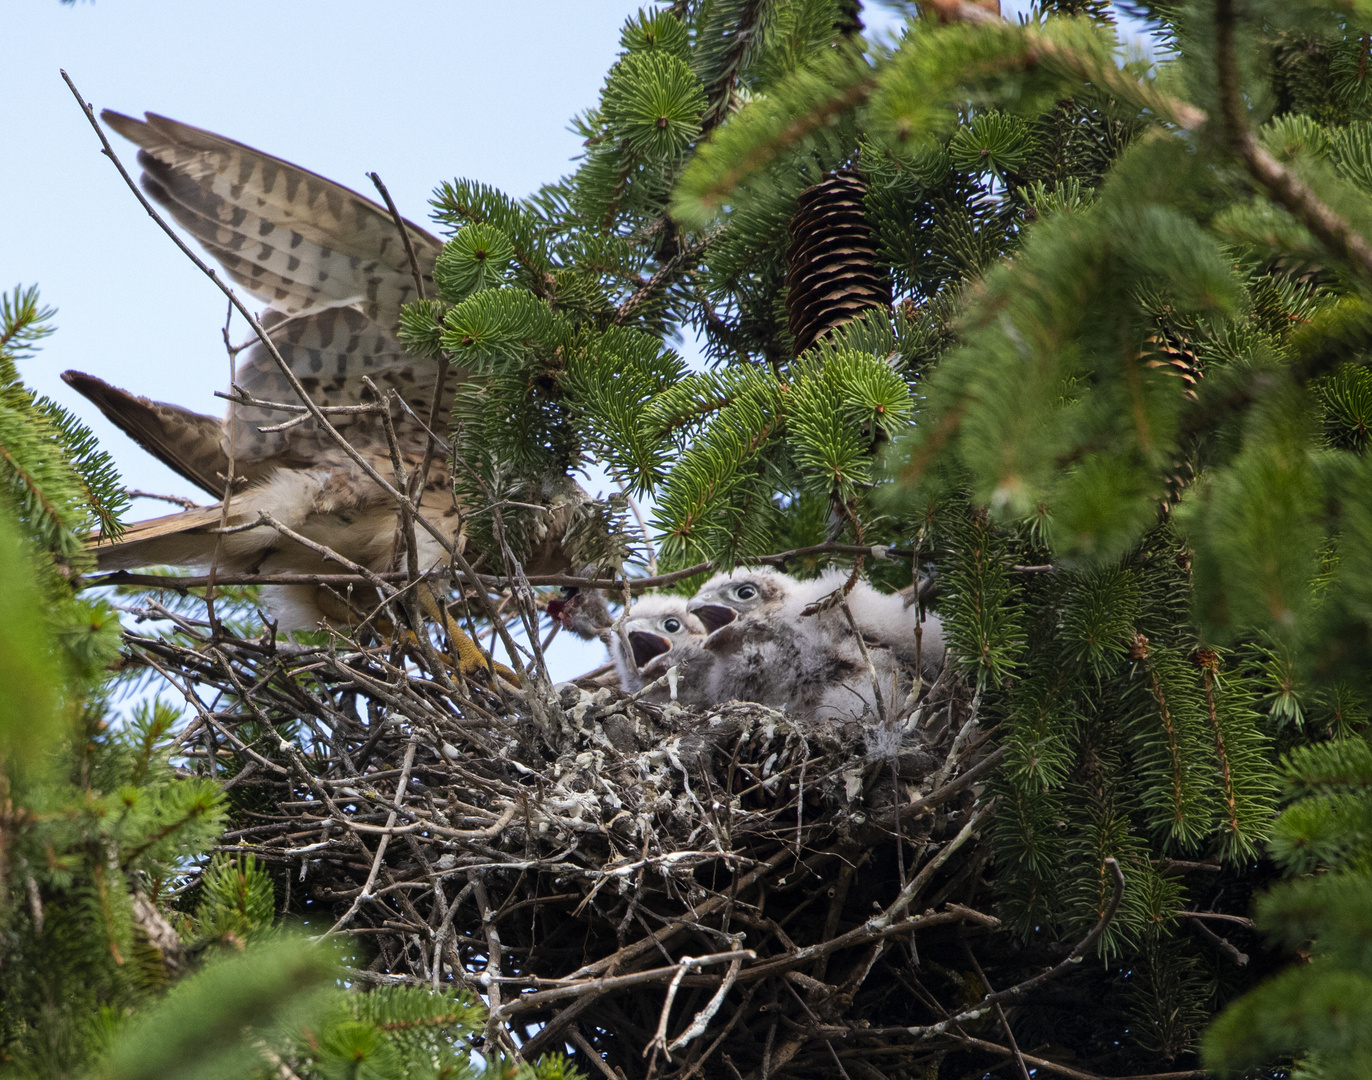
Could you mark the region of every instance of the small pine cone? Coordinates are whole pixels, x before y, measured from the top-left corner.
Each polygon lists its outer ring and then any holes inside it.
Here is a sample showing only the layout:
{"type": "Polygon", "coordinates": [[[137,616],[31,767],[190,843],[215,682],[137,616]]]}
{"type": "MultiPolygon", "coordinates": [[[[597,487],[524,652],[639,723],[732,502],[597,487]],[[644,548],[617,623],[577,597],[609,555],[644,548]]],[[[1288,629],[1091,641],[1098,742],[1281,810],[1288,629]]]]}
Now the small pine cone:
{"type": "Polygon", "coordinates": [[[803,192],[790,225],[790,237],[787,306],[796,355],[805,351],[827,332],[872,308],[892,305],[890,277],[878,267],[875,240],[863,209],[864,183],[855,171],[840,170],[803,192]]]}
{"type": "MultiPolygon", "coordinates": [[[[1196,386],[1203,376],[1201,361],[1183,336],[1169,328],[1164,327],[1146,338],[1140,357],[1148,367],[1158,369],[1181,380],[1185,397],[1192,401],[1197,400],[1196,386]]],[[[1166,491],[1161,507],[1163,515],[1168,515],[1197,476],[1194,463],[1185,457],[1175,458],[1165,479],[1166,491]]]]}
{"type": "Polygon", "coordinates": [[[1163,516],[1168,516],[1181,499],[1186,490],[1195,481],[1196,471],[1194,463],[1186,457],[1173,458],[1170,469],[1164,478],[1165,492],[1160,508],[1163,516]]]}
{"type": "Polygon", "coordinates": [[[1201,362],[1184,337],[1165,329],[1147,336],[1141,356],[1148,367],[1165,369],[1165,373],[1179,377],[1185,385],[1184,395],[1191,400],[1197,400],[1197,395],[1194,388],[1203,376],[1201,362]]]}

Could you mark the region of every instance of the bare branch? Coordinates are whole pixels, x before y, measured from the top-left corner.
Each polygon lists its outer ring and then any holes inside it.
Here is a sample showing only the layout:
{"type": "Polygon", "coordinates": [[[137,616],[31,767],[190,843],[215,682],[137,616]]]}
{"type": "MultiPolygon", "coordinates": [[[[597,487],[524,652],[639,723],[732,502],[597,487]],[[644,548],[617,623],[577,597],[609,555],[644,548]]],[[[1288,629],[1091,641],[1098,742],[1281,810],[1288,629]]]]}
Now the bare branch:
{"type": "Polygon", "coordinates": [[[400,235],[414,281],[417,297],[421,300],[425,299],[425,290],[423,278],[410,234],[405,222],[401,216],[387,188],[376,171],[366,173],[381,195],[387,208],[390,212],[400,235]]]}
{"type": "Polygon", "coordinates": [[[1000,992],[988,994],[974,1007],[933,1025],[878,1029],[891,1034],[902,1033],[922,1038],[946,1033],[957,1025],[978,1019],[994,1005],[1024,998],[1034,989],[1076,967],[1090,950],[1113,919],[1123,894],[1124,879],[1117,860],[1108,857],[1104,863],[1114,876],[1114,891],[1106,909],[1088,934],[1078,942],[1064,960],[1038,975],[1000,992]]]}

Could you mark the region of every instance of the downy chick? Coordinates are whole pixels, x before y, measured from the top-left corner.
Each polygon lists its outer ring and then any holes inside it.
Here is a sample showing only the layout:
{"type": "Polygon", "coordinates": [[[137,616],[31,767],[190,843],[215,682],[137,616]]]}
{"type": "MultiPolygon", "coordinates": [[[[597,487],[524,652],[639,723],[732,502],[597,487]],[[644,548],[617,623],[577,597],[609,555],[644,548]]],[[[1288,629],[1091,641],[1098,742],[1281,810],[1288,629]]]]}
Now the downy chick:
{"type": "MultiPolygon", "coordinates": [[[[799,717],[834,720],[874,720],[878,716],[871,672],[841,610],[830,610],[804,617],[801,611],[820,594],[813,585],[768,568],[741,568],[728,575],[717,575],[701,587],[689,608],[711,632],[703,644],[719,661],[711,672],[710,692],[716,702],[737,699],[786,709],[799,717]]],[[[888,653],[872,649],[872,660],[884,685],[899,682],[895,664],[888,653]]]]}
{"type": "MultiPolygon", "coordinates": [[[[678,668],[677,702],[686,706],[701,707],[711,704],[706,687],[710,669],[715,665],[714,657],[701,647],[707,633],[704,625],[688,611],[686,598],[667,593],[640,597],[630,608],[620,634],[609,632],[608,645],[623,690],[634,693],[662,676],[674,665],[678,668]]],[[[670,700],[670,688],[663,686],[651,692],[645,700],[664,703],[670,700]]]]}
{"type": "MultiPolygon", "coordinates": [[[[865,580],[860,579],[846,597],[855,624],[867,644],[889,649],[898,663],[913,672],[918,663],[924,680],[936,678],[944,663],[945,648],[941,622],[936,614],[926,613],[917,640],[918,607],[913,604],[907,607],[903,595],[882,593],[865,580]]],[[[848,572],[832,566],[815,579],[801,583],[806,604],[812,603],[842,588],[848,577],[848,572]]],[[[841,610],[837,610],[838,618],[846,624],[841,610]]]]}

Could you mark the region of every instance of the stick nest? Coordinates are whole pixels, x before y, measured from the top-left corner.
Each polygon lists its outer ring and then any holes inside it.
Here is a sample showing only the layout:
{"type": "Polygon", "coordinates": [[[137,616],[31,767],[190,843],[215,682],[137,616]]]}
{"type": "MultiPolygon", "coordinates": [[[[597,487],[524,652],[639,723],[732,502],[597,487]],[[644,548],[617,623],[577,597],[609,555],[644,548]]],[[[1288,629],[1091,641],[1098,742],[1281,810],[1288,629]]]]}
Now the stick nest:
{"type": "MultiPolygon", "coordinates": [[[[273,868],[280,902],[314,930],[352,937],[358,981],[469,988],[491,1005],[486,1038],[528,1056],[569,1049],[589,1076],[911,1076],[960,1053],[987,1064],[1006,1061],[999,1027],[944,1021],[991,988],[966,942],[1008,939],[984,911],[987,856],[978,838],[992,806],[980,783],[996,762],[973,713],[972,694],[951,670],[884,727],[811,722],[738,701],[703,712],[652,704],[590,681],[553,687],[534,674],[525,694],[457,687],[399,646],[365,649],[346,639],[313,648],[239,637],[145,598],[142,616],[176,622],[174,635],[127,635],[132,661],[153,667],[187,695],[197,714],[182,742],[192,768],[220,778],[231,800],[233,825],[219,850],[252,854],[273,868]]],[[[1007,986],[1056,957],[1011,955],[1002,947],[986,968],[1007,986]]]]}

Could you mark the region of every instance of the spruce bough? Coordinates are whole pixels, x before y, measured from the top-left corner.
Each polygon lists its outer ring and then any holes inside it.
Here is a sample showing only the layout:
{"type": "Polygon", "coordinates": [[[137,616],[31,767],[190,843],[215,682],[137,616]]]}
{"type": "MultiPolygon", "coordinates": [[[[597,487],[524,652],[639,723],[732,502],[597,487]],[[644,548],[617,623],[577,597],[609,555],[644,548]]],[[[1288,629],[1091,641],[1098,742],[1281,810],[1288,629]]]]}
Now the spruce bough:
{"type": "MultiPolygon", "coordinates": [[[[1109,900],[1106,857],[1126,868],[1127,896],[1099,945],[1100,958],[1130,984],[1089,1021],[1120,1033],[1117,1068],[1193,1060],[1206,1019],[1244,985],[1243,973],[1181,914],[1262,884],[1281,792],[1281,750],[1361,738],[1368,666],[1365,439],[1366,266],[1358,259],[1372,174],[1365,15],[1295,4],[1139,6],[1168,52],[1155,64],[1124,52],[1102,4],[1050,4],[1020,27],[956,3],[935,5],[891,48],[864,44],[822,4],[730,8],[734,34],[716,38],[718,12],[688,4],[631,21],[601,104],[580,121],[588,149],[579,171],[501,216],[515,251],[543,250],[480,307],[489,327],[506,311],[527,329],[517,364],[500,337],[468,323],[473,299],[447,295],[445,346],[492,367],[488,403],[533,418],[532,379],[504,380],[542,364],[546,397],[574,421],[535,441],[606,459],[626,488],[655,495],[667,565],[747,563],[749,557],[827,540],[909,546],[938,573],[937,605],[962,670],[1006,749],[992,834],[993,885],[1003,912],[1025,938],[1080,934],[1109,900]],[[872,308],[797,356],[786,316],[793,226],[803,193],[844,168],[861,176],[880,272],[894,282],[894,313],[872,308]],[[702,335],[712,368],[690,373],[651,343],[676,324],[702,335]],[[624,101],[654,101],[676,138],[647,139],[624,101]],[[589,235],[609,258],[587,276],[589,235]],[[612,341],[626,329],[645,335],[633,350],[612,341]],[[679,123],[698,107],[696,141],[679,123]]],[[[459,236],[495,218],[448,187],[437,203],[459,236]]],[[[1020,1042],[1043,1021],[1029,1013],[1020,1042]]]]}

